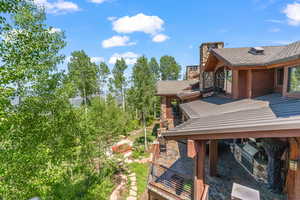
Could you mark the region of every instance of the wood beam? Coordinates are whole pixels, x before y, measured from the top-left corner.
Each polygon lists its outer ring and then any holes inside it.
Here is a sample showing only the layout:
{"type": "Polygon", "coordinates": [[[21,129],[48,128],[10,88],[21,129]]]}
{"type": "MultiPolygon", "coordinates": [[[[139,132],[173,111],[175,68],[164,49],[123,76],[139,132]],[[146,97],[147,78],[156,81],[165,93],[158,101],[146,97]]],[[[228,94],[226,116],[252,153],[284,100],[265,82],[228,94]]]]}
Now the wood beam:
{"type": "Polygon", "coordinates": [[[288,92],[288,69],[289,71],[288,67],[285,67],[284,70],[283,86],[282,93],[283,96],[286,96],[288,92]]]}
{"type": "Polygon", "coordinates": [[[239,98],[239,71],[234,69],[233,71],[232,69],[232,97],[235,99],[239,98]]]}
{"type": "Polygon", "coordinates": [[[205,189],[205,165],[206,147],[206,141],[201,140],[199,141],[195,141],[195,142],[197,153],[194,160],[195,161],[194,170],[194,200],[201,200],[203,193],[205,189]]]}
{"type": "Polygon", "coordinates": [[[253,138],[283,138],[300,137],[300,129],[289,129],[285,130],[274,130],[262,131],[264,130],[258,131],[247,131],[219,133],[215,132],[216,133],[206,133],[208,134],[203,133],[199,134],[193,133],[192,135],[188,135],[188,133],[181,135],[175,136],[177,135],[164,135],[164,137],[168,140],[191,139],[189,140],[202,140],[223,139],[232,139],[253,138]]]}
{"type": "Polygon", "coordinates": [[[298,163],[296,162],[300,157],[300,139],[298,138],[290,138],[289,140],[290,146],[290,150],[289,157],[290,155],[289,162],[289,168],[287,176],[286,188],[288,196],[288,200],[296,200],[300,199],[300,171],[299,160],[298,163]]]}
{"type": "Polygon", "coordinates": [[[246,85],[247,91],[247,98],[252,98],[252,70],[247,70],[247,81],[246,85]]]}
{"type": "Polygon", "coordinates": [[[194,158],[196,155],[196,148],[195,141],[193,140],[187,140],[187,156],[190,158],[194,158]]]}
{"type": "Polygon", "coordinates": [[[212,176],[217,176],[217,172],[218,156],[218,140],[210,140],[209,149],[209,175],[212,176]]]}

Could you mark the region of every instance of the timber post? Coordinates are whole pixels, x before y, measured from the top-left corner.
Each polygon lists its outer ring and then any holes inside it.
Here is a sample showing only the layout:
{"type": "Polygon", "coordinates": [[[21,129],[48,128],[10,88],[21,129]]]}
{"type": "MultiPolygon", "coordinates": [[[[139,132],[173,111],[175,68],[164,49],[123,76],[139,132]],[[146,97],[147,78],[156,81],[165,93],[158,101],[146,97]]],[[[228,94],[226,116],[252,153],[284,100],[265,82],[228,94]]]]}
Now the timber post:
{"type": "Polygon", "coordinates": [[[198,141],[195,141],[196,153],[195,160],[194,158],[195,163],[194,168],[194,195],[193,199],[196,200],[201,200],[205,189],[205,165],[206,147],[206,141],[202,140],[198,141]]]}
{"type": "Polygon", "coordinates": [[[218,140],[210,140],[209,147],[209,175],[212,176],[217,176],[217,172],[218,156],[218,140]]]}

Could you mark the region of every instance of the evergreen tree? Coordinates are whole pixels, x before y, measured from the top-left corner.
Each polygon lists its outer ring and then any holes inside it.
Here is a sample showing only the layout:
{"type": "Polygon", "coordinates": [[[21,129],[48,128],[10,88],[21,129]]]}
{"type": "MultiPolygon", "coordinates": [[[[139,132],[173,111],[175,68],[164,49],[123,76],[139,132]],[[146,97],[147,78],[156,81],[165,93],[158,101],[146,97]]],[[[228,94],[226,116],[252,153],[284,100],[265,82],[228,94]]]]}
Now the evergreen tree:
{"type": "Polygon", "coordinates": [[[180,77],[180,73],[181,69],[180,65],[176,62],[175,58],[171,56],[162,56],[160,60],[160,64],[161,80],[178,80],[180,77]]]}

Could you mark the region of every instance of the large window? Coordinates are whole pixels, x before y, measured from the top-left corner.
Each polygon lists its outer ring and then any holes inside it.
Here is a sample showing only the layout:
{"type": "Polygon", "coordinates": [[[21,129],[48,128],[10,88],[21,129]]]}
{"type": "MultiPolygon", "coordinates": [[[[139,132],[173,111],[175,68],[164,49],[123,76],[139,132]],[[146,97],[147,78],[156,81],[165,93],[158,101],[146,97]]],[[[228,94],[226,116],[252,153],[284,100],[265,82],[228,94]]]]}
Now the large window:
{"type": "Polygon", "coordinates": [[[288,87],[288,92],[300,92],[300,66],[295,67],[289,68],[289,72],[288,87]]]}

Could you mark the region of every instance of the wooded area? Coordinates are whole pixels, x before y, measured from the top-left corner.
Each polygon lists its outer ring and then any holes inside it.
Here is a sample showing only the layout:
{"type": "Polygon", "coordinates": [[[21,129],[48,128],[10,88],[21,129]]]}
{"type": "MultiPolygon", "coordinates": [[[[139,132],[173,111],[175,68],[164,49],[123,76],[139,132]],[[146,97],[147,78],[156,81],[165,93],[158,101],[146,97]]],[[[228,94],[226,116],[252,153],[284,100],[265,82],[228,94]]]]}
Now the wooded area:
{"type": "MultiPolygon", "coordinates": [[[[113,177],[120,169],[116,161],[108,157],[107,152],[111,146],[122,136],[133,130],[144,127],[146,140],[146,125],[152,123],[159,115],[159,98],[155,96],[155,83],[159,80],[177,80],[180,76],[180,66],[172,56],[162,56],[159,63],[154,58],[148,59],[144,56],[140,57],[134,65],[130,78],[124,75],[128,67],[124,59],[118,60],[111,71],[104,61],[99,64],[93,63],[88,55],[82,50],[72,52],[67,72],[59,70],[58,66],[64,64],[65,56],[59,52],[67,45],[64,33],[56,31],[45,23],[46,16],[44,11],[34,5],[32,1],[24,0],[0,0],[0,32],[1,36],[0,45],[0,140],[0,199],[27,199],[37,196],[43,199],[106,199],[114,187],[113,177]],[[79,106],[74,106],[69,99],[81,96],[82,101],[79,106]]],[[[144,146],[147,148],[147,139],[144,146]]]]}

